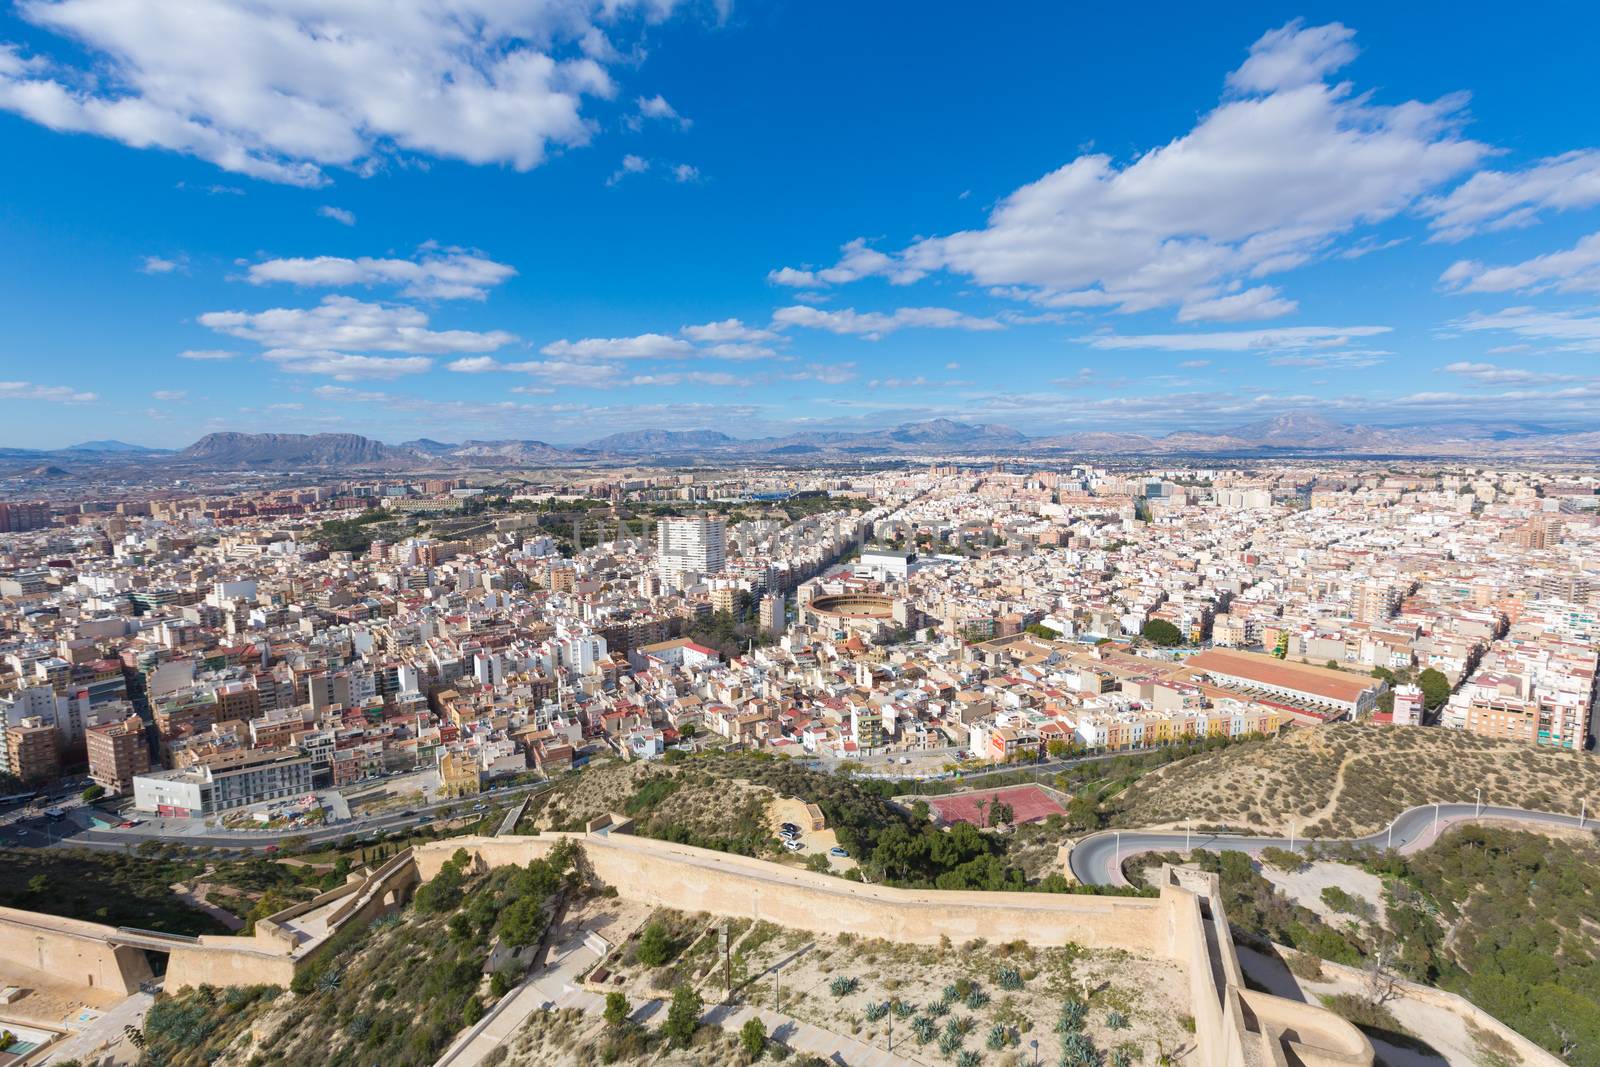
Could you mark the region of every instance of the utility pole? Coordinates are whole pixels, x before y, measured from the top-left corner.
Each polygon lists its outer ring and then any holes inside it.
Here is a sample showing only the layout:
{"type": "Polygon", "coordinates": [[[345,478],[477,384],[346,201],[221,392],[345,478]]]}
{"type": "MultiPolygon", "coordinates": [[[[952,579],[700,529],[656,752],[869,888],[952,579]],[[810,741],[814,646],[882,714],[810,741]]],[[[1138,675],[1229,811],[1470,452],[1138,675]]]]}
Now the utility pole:
{"type": "Polygon", "coordinates": [[[1114,862],[1115,870],[1120,872],[1120,831],[1115,831],[1115,841],[1116,839],[1114,862]]]}
{"type": "Polygon", "coordinates": [[[1435,809],[1435,814],[1433,822],[1433,837],[1437,839],[1439,816],[1439,805],[1436,801],[1434,805],[1435,809]]]}
{"type": "Polygon", "coordinates": [[[1191,836],[1192,820],[1186,820],[1185,828],[1186,836],[1186,844],[1185,849],[1186,853],[1191,851],[1191,836]]]}
{"type": "Polygon", "coordinates": [[[1475,787],[1475,817],[1481,814],[1481,787],[1475,787]]]}

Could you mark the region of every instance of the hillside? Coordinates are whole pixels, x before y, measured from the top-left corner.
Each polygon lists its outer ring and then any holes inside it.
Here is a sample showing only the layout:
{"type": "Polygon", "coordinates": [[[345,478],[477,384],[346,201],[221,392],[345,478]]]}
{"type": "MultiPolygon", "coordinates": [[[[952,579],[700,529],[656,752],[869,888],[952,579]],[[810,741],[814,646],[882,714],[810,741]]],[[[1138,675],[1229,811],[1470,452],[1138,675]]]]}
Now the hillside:
{"type": "Polygon", "coordinates": [[[483,875],[467,872],[464,851],[459,866],[450,865],[417,892],[414,902],[400,914],[341,930],[311,968],[299,974],[288,994],[262,988],[217,991],[205,987],[158,1000],[145,1021],[146,1061],[164,1067],[198,1067],[215,1062],[263,1067],[317,1063],[326,1067],[421,1067],[432,1063],[459,1031],[480,1019],[491,991],[505,986],[485,980],[484,965],[495,939],[516,947],[536,944],[576,884],[571,853],[561,852],[523,867],[504,867],[483,875]]]}
{"type": "Polygon", "coordinates": [[[406,452],[358,435],[345,433],[301,434],[220,432],[208,434],[172,457],[177,461],[214,467],[258,466],[329,466],[380,465],[410,458],[406,452]]]}
{"type": "Polygon", "coordinates": [[[1277,739],[1248,742],[1176,762],[1138,780],[1114,801],[1111,824],[1123,828],[1179,826],[1189,818],[1200,824],[1287,834],[1292,828],[1302,837],[1355,836],[1376,832],[1407,807],[1442,801],[1474,801],[1474,787],[1482,787],[1484,803],[1577,814],[1581,798],[1600,794],[1600,757],[1488,740],[1456,731],[1343,723],[1314,729],[1296,729],[1277,739]]]}

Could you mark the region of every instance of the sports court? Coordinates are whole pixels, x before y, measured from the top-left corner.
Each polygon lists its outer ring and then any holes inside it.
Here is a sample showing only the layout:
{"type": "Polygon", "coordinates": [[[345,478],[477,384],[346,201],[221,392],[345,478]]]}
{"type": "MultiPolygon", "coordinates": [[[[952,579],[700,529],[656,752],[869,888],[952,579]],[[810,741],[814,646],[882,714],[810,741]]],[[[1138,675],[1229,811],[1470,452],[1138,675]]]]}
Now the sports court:
{"type": "Polygon", "coordinates": [[[987,825],[988,814],[996,801],[1012,806],[1017,824],[1041,821],[1053,814],[1064,814],[1065,810],[1046,790],[1036,785],[1022,785],[1002,788],[977,790],[959,794],[925,798],[943,823],[963,821],[980,826],[987,825]],[[985,802],[981,818],[979,811],[979,801],[985,802]]]}

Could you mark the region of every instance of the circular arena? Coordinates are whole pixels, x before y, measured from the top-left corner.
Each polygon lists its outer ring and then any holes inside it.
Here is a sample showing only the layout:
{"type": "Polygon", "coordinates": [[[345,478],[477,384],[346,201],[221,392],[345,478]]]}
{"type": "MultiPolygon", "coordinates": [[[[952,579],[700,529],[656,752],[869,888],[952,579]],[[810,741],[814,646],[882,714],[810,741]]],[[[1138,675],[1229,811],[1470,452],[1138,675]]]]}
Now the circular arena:
{"type": "Polygon", "coordinates": [[[891,618],[893,613],[893,599],[887,596],[867,593],[845,593],[818,597],[810,602],[809,609],[819,615],[842,619],[854,619],[867,620],[891,618]]]}

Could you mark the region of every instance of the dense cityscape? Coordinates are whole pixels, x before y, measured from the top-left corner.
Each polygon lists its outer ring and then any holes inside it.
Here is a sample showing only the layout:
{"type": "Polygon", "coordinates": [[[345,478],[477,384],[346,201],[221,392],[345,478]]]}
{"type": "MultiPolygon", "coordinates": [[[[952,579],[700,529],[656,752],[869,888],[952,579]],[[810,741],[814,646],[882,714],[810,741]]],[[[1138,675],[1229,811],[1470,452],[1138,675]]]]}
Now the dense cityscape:
{"type": "Polygon", "coordinates": [[[1354,0],[1316,11],[1236,5],[913,4],[900,0],[13,0],[0,7],[0,376],[0,1067],[1600,1067],[1600,155],[1599,4],[1483,12],[1354,0]]]}

